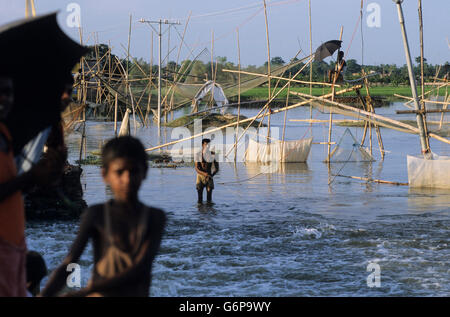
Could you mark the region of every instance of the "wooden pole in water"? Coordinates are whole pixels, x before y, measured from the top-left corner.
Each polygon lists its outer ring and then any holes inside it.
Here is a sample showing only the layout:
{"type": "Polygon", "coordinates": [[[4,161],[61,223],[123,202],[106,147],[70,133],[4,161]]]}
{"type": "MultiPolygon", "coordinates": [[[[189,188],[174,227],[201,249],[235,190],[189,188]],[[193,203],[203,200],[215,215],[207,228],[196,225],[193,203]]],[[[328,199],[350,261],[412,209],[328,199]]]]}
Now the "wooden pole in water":
{"type": "MultiPolygon", "coordinates": [[[[284,154],[285,148],[285,134],[286,128],[287,114],[288,110],[284,111],[284,120],[283,124],[282,143],[282,153],[281,158],[283,163],[285,160],[284,154]]],[[[290,88],[290,84],[289,82],[288,89],[286,100],[286,107],[288,107],[289,103],[290,88]]],[[[290,73],[289,77],[291,75],[290,73]]]]}
{"type": "MultiPolygon", "coordinates": [[[[311,4],[311,0],[309,0],[309,32],[310,50],[310,55],[314,54],[313,53],[312,40],[312,23],[311,4]]],[[[310,67],[310,95],[312,95],[312,75],[313,65],[311,62],[310,67]]],[[[310,103],[310,119],[312,119],[312,106],[310,103]]]]}
{"type": "MultiPolygon", "coordinates": [[[[447,106],[450,100],[449,99],[448,90],[446,86],[446,91],[444,101],[446,102],[443,107],[443,110],[446,110],[447,108],[447,106]]],[[[444,112],[443,114],[442,112],[439,126],[439,130],[443,129],[442,128],[444,116],[444,112]]]]}
{"type": "MultiPolygon", "coordinates": [[[[263,0],[264,8],[265,19],[266,35],[268,63],[267,73],[268,81],[268,100],[270,100],[272,95],[271,90],[271,65],[270,50],[269,33],[268,24],[267,9],[266,2],[267,1],[263,0]]],[[[266,143],[269,144],[270,140],[270,126],[271,118],[270,116],[271,112],[270,108],[270,104],[268,104],[268,113],[269,111],[268,120],[267,134],[266,143]]],[[[267,147],[267,150],[269,150],[269,147],[267,147]]]]}
{"type": "MultiPolygon", "coordinates": [[[[415,81],[411,58],[407,36],[405,24],[401,2],[404,0],[395,0],[396,6],[397,4],[399,23],[400,23],[405,53],[411,87],[412,95],[414,99],[414,103],[416,110],[419,110],[420,108],[417,91],[416,81],[415,81]]],[[[429,159],[431,156],[431,151],[428,145],[427,138],[429,137],[426,135],[425,128],[424,117],[419,114],[416,115],[417,124],[419,128],[420,132],[420,140],[422,152],[425,159],[429,159]]]]}
{"type": "Polygon", "coordinates": [[[237,38],[238,58],[238,72],[239,70],[238,77],[238,109],[237,122],[235,138],[235,144],[234,149],[235,155],[234,160],[236,164],[237,158],[237,146],[239,130],[240,113],[241,99],[241,72],[240,74],[241,69],[240,48],[239,33],[239,29],[237,28],[236,30],[237,34],[237,38]]]}
{"type": "MultiPolygon", "coordinates": [[[[423,110],[426,110],[426,107],[424,99],[425,99],[424,78],[424,50],[423,29],[422,8],[422,1],[418,0],[418,9],[419,21],[420,35],[421,65],[421,92],[422,96],[421,105],[423,110]]],[[[426,120],[426,113],[421,114],[425,123],[424,126],[426,136],[428,134],[426,120]]],[[[427,136],[426,140],[428,149],[430,148],[429,139],[427,136]]]]}
{"type": "Polygon", "coordinates": [[[149,113],[151,112],[151,107],[152,85],[153,65],[153,31],[152,29],[151,36],[151,53],[149,71],[149,90],[148,95],[147,108],[145,117],[144,121],[147,126],[149,125],[150,121],[148,117],[149,117],[149,113]]]}
{"type": "Polygon", "coordinates": [[[214,52],[214,32],[215,31],[211,30],[211,79],[213,82],[213,90],[211,91],[210,92],[210,102],[209,107],[212,108],[213,104],[214,92],[214,56],[213,58],[214,52]]]}
{"type": "Polygon", "coordinates": [[[118,102],[118,95],[116,91],[115,98],[115,105],[114,122],[114,132],[116,138],[117,136],[117,118],[118,102]]]}
{"type": "MultiPolygon", "coordinates": [[[[330,162],[331,146],[331,142],[333,114],[333,110],[334,109],[330,108],[329,125],[328,138],[327,151],[327,155],[326,162],[330,162]]],[[[337,65],[338,70],[335,74],[333,78],[332,93],[332,101],[334,101],[335,93],[335,86],[334,86],[338,77],[339,73],[341,69],[341,65],[337,65]]],[[[340,41],[342,40],[343,32],[343,26],[341,26],[339,39],[340,41]]]]}

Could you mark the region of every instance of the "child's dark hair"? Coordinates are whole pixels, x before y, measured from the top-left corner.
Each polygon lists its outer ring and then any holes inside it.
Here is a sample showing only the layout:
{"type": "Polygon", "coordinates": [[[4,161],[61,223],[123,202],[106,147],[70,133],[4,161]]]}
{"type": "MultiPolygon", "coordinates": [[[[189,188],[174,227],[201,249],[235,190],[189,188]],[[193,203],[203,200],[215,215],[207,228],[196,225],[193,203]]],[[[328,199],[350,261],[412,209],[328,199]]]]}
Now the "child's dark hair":
{"type": "Polygon", "coordinates": [[[211,140],[207,138],[203,138],[205,139],[202,139],[202,145],[205,144],[212,142],[211,141],[211,140]]]}
{"type": "Polygon", "coordinates": [[[110,162],[118,158],[129,159],[143,166],[146,174],[148,167],[148,157],[142,144],[139,139],[131,136],[121,136],[110,140],[103,146],[102,153],[102,166],[107,172],[110,162]]]}

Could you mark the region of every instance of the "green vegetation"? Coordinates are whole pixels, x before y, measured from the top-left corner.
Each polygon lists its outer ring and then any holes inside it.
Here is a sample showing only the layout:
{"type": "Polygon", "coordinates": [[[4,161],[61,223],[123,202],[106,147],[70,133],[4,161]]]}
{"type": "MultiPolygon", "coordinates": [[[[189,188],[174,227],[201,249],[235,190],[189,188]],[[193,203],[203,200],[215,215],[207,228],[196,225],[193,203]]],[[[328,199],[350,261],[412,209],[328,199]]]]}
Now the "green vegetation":
{"type": "MultiPolygon", "coordinates": [[[[178,63],[170,61],[162,67],[162,77],[170,81],[178,81],[186,83],[200,84],[215,77],[216,81],[220,83],[237,83],[237,73],[222,72],[223,69],[238,70],[237,64],[227,60],[227,58],[218,56],[214,62],[214,67],[212,67],[209,54],[206,50],[194,60],[185,60],[178,63]]],[[[407,65],[398,66],[394,64],[368,65],[360,66],[355,59],[346,59],[347,69],[344,77],[348,80],[360,78],[362,69],[368,74],[372,72],[379,74],[368,78],[371,83],[396,86],[409,84],[407,65]]],[[[137,60],[133,59],[120,59],[124,69],[129,71],[129,79],[144,79],[137,82],[132,86],[148,84],[148,74],[152,73],[156,85],[158,65],[151,65],[141,58],[137,60]]],[[[313,81],[324,81],[329,71],[335,69],[335,62],[332,57],[327,59],[329,63],[324,61],[312,63],[312,73],[313,81]]],[[[425,81],[432,81],[436,75],[441,78],[450,75],[450,63],[446,62],[443,66],[429,64],[425,58],[424,69],[425,81]]],[[[96,56],[100,59],[109,49],[105,43],[94,46],[86,58],[95,62],[96,56]]],[[[262,66],[250,65],[240,68],[244,71],[263,74],[267,73],[267,62],[262,66]]],[[[277,56],[271,59],[271,70],[287,64],[281,57],[277,56]]],[[[309,66],[295,78],[299,80],[309,81],[309,66]]],[[[289,69],[288,73],[295,74],[303,67],[305,63],[301,63],[289,69]]],[[[420,77],[420,58],[416,58],[416,63],[414,70],[416,77],[420,77]]],[[[100,69],[108,69],[108,58],[100,61],[100,69]]],[[[116,67],[111,68],[116,70],[113,76],[121,77],[120,70],[116,67]]],[[[273,88],[278,80],[273,79],[273,88]]],[[[305,86],[300,84],[294,84],[291,86],[305,86]]],[[[297,57],[290,62],[298,61],[297,57]]],[[[113,54],[111,60],[116,60],[113,54]]]]}

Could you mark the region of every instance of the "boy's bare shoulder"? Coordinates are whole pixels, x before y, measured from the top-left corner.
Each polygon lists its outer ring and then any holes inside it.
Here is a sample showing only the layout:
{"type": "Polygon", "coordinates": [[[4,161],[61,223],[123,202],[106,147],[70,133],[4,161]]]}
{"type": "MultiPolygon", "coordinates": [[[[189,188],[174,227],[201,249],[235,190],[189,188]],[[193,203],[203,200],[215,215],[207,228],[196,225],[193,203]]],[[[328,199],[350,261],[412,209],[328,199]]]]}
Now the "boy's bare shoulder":
{"type": "Polygon", "coordinates": [[[81,217],[87,220],[93,221],[95,222],[99,219],[103,219],[104,209],[104,204],[94,204],[96,205],[92,205],[85,209],[82,214],[81,217]]]}

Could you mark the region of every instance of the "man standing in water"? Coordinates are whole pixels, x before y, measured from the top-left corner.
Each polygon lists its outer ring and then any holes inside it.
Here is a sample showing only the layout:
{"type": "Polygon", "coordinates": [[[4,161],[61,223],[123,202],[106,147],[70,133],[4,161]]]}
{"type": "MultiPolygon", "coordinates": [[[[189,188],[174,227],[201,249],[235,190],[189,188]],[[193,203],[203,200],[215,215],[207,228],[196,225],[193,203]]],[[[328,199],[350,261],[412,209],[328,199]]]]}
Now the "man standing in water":
{"type": "Polygon", "coordinates": [[[218,173],[219,169],[219,165],[215,158],[215,153],[210,151],[210,139],[202,139],[202,150],[197,153],[194,158],[196,173],[197,171],[196,187],[198,194],[198,203],[203,203],[203,193],[205,186],[207,191],[207,201],[209,204],[212,200],[212,192],[214,188],[214,184],[213,177],[218,173]]]}

